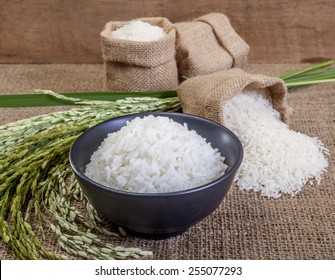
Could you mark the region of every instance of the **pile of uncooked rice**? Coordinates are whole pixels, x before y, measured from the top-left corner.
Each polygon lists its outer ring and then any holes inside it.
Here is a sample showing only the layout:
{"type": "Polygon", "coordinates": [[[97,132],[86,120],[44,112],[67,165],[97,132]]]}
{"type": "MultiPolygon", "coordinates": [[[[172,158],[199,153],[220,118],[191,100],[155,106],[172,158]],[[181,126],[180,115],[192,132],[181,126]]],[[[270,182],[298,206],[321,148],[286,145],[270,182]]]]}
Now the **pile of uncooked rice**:
{"type": "Polygon", "coordinates": [[[136,41],[154,41],[162,39],[166,34],[162,27],[152,25],[149,23],[140,20],[136,20],[129,23],[111,32],[113,37],[119,39],[129,40],[136,41]]]}
{"type": "Polygon", "coordinates": [[[280,120],[280,115],[278,111],[274,110],[269,100],[259,93],[250,91],[239,94],[224,103],[223,108],[225,125],[238,136],[244,148],[244,158],[239,171],[235,179],[239,188],[247,190],[253,190],[261,193],[261,195],[278,198],[283,193],[293,195],[297,194],[308,181],[312,184],[314,178],[319,185],[321,178],[321,174],[325,171],[328,166],[328,162],[324,155],[329,155],[329,150],[325,148],[323,144],[319,139],[310,137],[304,134],[289,129],[287,125],[280,120]]]}
{"type": "Polygon", "coordinates": [[[93,154],[90,162],[86,167],[86,175],[93,180],[110,187],[124,191],[142,193],[172,192],[196,187],[210,182],[224,174],[227,167],[224,163],[224,159],[217,149],[212,148],[210,144],[193,130],[188,130],[187,124],[182,125],[167,117],[150,115],[143,118],[138,117],[129,122],[117,132],[108,134],[98,149],[93,154]]]}

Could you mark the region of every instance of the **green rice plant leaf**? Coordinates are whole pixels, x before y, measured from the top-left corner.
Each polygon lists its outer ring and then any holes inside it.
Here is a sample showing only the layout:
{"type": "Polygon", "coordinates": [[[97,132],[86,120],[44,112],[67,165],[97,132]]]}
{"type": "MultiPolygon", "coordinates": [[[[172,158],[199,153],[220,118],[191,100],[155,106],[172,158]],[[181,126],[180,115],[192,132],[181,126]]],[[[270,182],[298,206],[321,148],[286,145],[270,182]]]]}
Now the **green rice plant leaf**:
{"type": "Polygon", "coordinates": [[[74,106],[79,100],[84,101],[114,101],[126,98],[143,97],[165,98],[176,97],[177,95],[176,91],[163,91],[141,92],[89,92],[67,93],[63,93],[59,94],[67,98],[57,98],[56,96],[52,95],[50,91],[36,90],[40,93],[30,94],[20,94],[0,95],[0,108],[9,108],[30,107],[53,106],[74,106]]]}
{"type": "Polygon", "coordinates": [[[289,78],[300,76],[305,73],[311,71],[329,66],[333,64],[335,62],[332,60],[318,64],[314,65],[304,68],[281,74],[277,77],[285,80],[289,78]]]}

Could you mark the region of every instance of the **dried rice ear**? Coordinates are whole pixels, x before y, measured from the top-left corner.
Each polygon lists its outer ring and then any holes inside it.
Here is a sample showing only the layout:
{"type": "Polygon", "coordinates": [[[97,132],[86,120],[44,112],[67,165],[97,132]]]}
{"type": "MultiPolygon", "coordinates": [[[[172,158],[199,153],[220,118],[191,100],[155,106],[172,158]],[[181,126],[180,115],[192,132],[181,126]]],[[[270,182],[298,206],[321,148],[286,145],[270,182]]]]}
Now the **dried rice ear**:
{"type": "Polygon", "coordinates": [[[175,90],[178,85],[178,75],[175,57],[175,46],[176,32],[172,23],[166,18],[155,17],[153,18],[143,18],[137,19],[162,28],[166,34],[163,38],[153,41],[135,41],[113,38],[111,32],[131,22],[112,21],[107,23],[104,29],[101,33],[101,38],[102,54],[104,62],[103,75],[103,91],[117,91],[121,92],[128,91],[148,91],[175,90]]]}
{"type": "Polygon", "coordinates": [[[175,26],[177,32],[176,47],[177,56],[176,56],[179,74],[179,80],[181,81],[185,78],[190,78],[195,76],[211,74],[215,72],[232,68],[241,68],[246,64],[249,51],[249,46],[235,31],[231,25],[229,20],[224,14],[216,13],[210,13],[194,20],[191,22],[186,22],[176,23],[175,26]]]}
{"type": "Polygon", "coordinates": [[[292,110],[288,105],[286,100],[287,90],[285,83],[279,78],[256,74],[250,74],[240,69],[235,68],[226,71],[222,71],[211,74],[192,78],[185,81],[178,87],[177,91],[184,113],[196,115],[210,119],[224,125],[223,112],[223,102],[248,89],[257,90],[262,94],[268,97],[272,104],[275,110],[279,112],[283,122],[287,123],[292,110]]]}

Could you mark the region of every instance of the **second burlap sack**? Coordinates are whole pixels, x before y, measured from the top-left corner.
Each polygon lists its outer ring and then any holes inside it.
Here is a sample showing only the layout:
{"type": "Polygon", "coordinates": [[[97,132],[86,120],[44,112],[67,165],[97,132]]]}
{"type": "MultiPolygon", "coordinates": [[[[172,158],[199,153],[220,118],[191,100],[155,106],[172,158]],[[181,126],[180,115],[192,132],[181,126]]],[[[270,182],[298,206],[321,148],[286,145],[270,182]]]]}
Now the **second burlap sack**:
{"type": "Polygon", "coordinates": [[[253,90],[261,92],[271,101],[273,108],[279,112],[282,121],[287,123],[291,110],[286,101],[287,89],[284,82],[278,78],[263,75],[247,73],[240,69],[229,69],[231,70],[217,72],[213,74],[195,77],[184,81],[177,89],[178,96],[184,113],[196,115],[210,119],[224,125],[223,110],[223,102],[246,90],[253,90]]]}
{"type": "Polygon", "coordinates": [[[247,59],[250,49],[248,45],[235,31],[230,23],[229,19],[224,14],[218,13],[209,13],[190,22],[175,23],[175,27],[177,32],[176,47],[176,56],[179,74],[179,81],[196,76],[210,74],[215,72],[232,68],[242,68],[247,63],[247,59]]]}
{"type": "Polygon", "coordinates": [[[129,22],[112,21],[107,23],[101,34],[102,53],[104,62],[103,77],[103,91],[114,91],[123,92],[172,90],[176,89],[178,85],[178,75],[175,57],[175,45],[176,33],[172,24],[167,18],[156,18],[140,18],[140,20],[162,28],[166,34],[162,39],[148,42],[116,39],[112,36],[111,32],[123,26],[129,22]]]}

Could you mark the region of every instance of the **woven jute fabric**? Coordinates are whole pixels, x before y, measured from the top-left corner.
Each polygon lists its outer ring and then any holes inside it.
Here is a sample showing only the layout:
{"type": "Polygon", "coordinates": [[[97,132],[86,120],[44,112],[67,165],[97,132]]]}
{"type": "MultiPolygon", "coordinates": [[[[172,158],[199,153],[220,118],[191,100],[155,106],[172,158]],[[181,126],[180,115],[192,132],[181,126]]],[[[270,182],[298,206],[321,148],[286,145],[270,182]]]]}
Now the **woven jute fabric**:
{"type": "Polygon", "coordinates": [[[102,53],[104,62],[103,73],[103,90],[108,91],[118,91],[122,92],[129,91],[144,91],[175,90],[178,84],[178,78],[177,67],[175,57],[175,46],[176,32],[172,24],[167,18],[141,18],[140,20],[162,28],[166,34],[162,39],[147,42],[118,39],[113,37],[111,32],[127,24],[128,22],[111,21],[106,24],[104,29],[101,33],[101,39],[102,53]]]}
{"type": "Polygon", "coordinates": [[[283,80],[269,76],[257,74],[251,74],[239,69],[235,68],[224,71],[220,71],[212,74],[200,76],[188,79],[181,84],[177,90],[180,101],[184,112],[190,114],[201,116],[212,120],[219,123],[224,124],[223,113],[223,104],[224,102],[247,89],[258,91],[265,95],[271,101],[273,106],[281,115],[281,119],[287,123],[291,109],[288,105],[286,99],[287,90],[283,80]]]}
{"type": "Polygon", "coordinates": [[[177,53],[177,62],[179,74],[179,80],[181,81],[185,78],[190,78],[195,76],[204,75],[227,69],[234,67],[241,68],[246,64],[249,51],[249,46],[236,32],[231,25],[229,20],[224,14],[216,13],[209,13],[190,22],[184,22],[176,23],[175,26],[177,33],[176,49],[177,53]]]}
{"type": "MultiPolygon", "coordinates": [[[[334,215],[335,187],[335,163],[333,159],[335,152],[335,132],[334,128],[335,112],[335,83],[328,83],[289,90],[287,99],[290,106],[294,109],[290,119],[290,127],[295,130],[320,139],[331,152],[328,170],[322,177],[320,185],[307,185],[294,197],[284,195],[278,199],[262,197],[257,193],[239,190],[234,184],[218,209],[202,221],[181,234],[170,238],[156,239],[144,238],[130,234],[126,237],[113,237],[99,234],[101,241],[129,247],[136,247],[153,251],[153,259],[211,259],[335,259],[335,220],[334,215]]],[[[101,86],[101,78],[102,70],[101,65],[0,65],[0,94],[13,93],[31,93],[36,88],[47,88],[58,92],[97,91],[101,86]]],[[[55,110],[65,110],[69,107],[46,107],[44,108],[0,109],[1,123],[6,123],[55,110]]],[[[307,65],[251,65],[245,70],[250,73],[264,74],[270,76],[297,69],[307,65]]],[[[42,242],[48,249],[58,253],[64,253],[57,245],[54,234],[48,231],[46,226],[46,239],[42,242]]],[[[14,259],[14,255],[5,243],[0,242],[0,259],[14,259]]],[[[35,224],[33,228],[39,228],[35,224]]]]}

